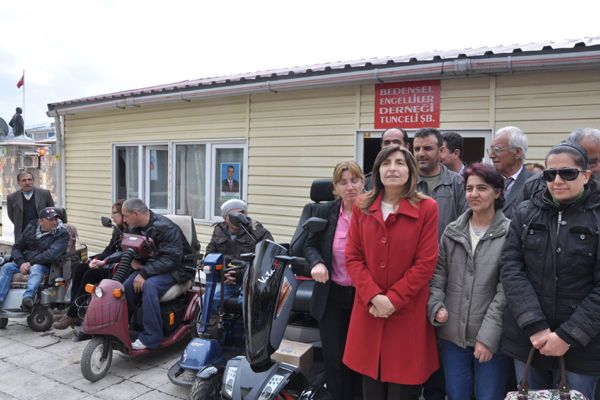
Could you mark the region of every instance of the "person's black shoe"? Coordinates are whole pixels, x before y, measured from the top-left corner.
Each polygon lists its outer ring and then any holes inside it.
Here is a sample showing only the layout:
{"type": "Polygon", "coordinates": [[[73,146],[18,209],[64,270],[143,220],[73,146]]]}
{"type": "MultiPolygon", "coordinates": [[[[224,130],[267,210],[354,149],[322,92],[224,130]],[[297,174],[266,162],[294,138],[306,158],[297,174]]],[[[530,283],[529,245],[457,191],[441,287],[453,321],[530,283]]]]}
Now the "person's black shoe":
{"type": "Polygon", "coordinates": [[[33,304],[33,299],[30,297],[24,297],[22,301],[22,308],[27,311],[31,310],[33,308],[34,302],[33,304]]]}

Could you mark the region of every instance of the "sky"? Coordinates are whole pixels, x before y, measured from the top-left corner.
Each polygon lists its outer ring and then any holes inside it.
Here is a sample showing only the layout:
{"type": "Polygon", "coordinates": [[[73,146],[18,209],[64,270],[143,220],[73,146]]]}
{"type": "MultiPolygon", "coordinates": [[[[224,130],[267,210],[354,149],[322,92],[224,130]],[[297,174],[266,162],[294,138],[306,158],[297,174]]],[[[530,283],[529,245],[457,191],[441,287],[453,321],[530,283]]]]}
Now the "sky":
{"type": "Polygon", "coordinates": [[[600,1],[559,2],[552,0],[452,1],[309,0],[297,1],[220,1],[56,0],[50,1],[14,0],[0,3],[0,117],[8,122],[17,106],[23,107],[23,90],[15,87],[25,69],[25,93],[24,116],[26,128],[53,121],[46,116],[47,104],[89,96],[201,78],[329,62],[486,46],[522,44],[599,36],[600,1]]]}

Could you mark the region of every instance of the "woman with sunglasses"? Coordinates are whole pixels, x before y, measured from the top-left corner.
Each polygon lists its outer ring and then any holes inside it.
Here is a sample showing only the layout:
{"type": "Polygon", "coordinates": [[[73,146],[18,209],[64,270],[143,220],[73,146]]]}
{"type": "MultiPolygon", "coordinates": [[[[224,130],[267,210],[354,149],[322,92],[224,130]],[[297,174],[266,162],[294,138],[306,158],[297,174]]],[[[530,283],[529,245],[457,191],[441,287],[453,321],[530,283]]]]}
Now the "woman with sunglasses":
{"type": "Polygon", "coordinates": [[[67,313],[54,323],[53,328],[61,330],[73,326],[80,321],[81,314],[77,303],[82,296],[86,295],[85,288],[86,284],[90,283],[97,284],[102,280],[112,277],[112,271],[111,264],[118,262],[121,254],[120,250],[121,232],[125,232],[127,227],[122,214],[122,206],[125,200],[120,198],[112,206],[112,221],[117,226],[120,231],[113,229],[111,240],[104,250],[100,253],[95,255],[87,264],[81,264],[77,266],[73,272],[71,295],[71,301],[67,313]]]}
{"type": "Polygon", "coordinates": [[[563,141],[551,149],[546,158],[546,168],[542,174],[547,186],[546,190],[515,208],[509,234],[501,261],[502,268],[501,277],[508,306],[504,315],[504,328],[501,349],[515,360],[515,370],[518,382],[523,378],[525,362],[533,345],[537,350],[528,377],[529,390],[554,388],[559,380],[559,356],[564,356],[567,382],[571,389],[578,390],[588,398],[593,399],[600,368],[600,252],[598,248],[600,225],[600,194],[592,180],[585,150],[577,145],[563,141]]]}
{"type": "Polygon", "coordinates": [[[363,400],[416,400],[420,398],[421,386],[439,366],[434,328],[427,320],[426,309],[429,293],[429,282],[433,273],[438,255],[438,207],[436,201],[416,191],[418,168],[413,156],[405,147],[389,146],[382,149],[377,156],[373,167],[372,180],[373,189],[355,203],[345,253],[346,268],[355,288],[355,294],[343,361],[351,369],[362,375],[363,400]]]}

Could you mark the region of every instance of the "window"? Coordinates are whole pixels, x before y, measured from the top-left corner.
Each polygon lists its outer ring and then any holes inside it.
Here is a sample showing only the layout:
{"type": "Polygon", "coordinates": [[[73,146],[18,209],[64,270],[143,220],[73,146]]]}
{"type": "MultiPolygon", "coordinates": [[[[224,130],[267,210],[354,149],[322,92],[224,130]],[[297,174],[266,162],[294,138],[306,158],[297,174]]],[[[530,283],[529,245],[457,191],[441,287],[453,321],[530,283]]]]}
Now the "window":
{"type": "Polygon", "coordinates": [[[124,199],[140,197],[139,193],[139,167],[138,146],[129,146],[127,147],[116,147],[116,154],[115,167],[116,173],[116,199],[124,199]]]}
{"type": "Polygon", "coordinates": [[[220,218],[220,204],[231,198],[245,199],[246,166],[246,145],[242,142],[217,143],[177,143],[157,145],[117,145],[114,152],[115,166],[114,190],[115,199],[141,197],[153,211],[160,213],[173,213],[181,215],[190,215],[199,220],[211,221],[220,218]]]}
{"type": "Polygon", "coordinates": [[[175,213],[183,215],[191,215],[196,219],[206,219],[206,145],[202,144],[193,144],[189,145],[176,145],[175,198],[175,213]]]}

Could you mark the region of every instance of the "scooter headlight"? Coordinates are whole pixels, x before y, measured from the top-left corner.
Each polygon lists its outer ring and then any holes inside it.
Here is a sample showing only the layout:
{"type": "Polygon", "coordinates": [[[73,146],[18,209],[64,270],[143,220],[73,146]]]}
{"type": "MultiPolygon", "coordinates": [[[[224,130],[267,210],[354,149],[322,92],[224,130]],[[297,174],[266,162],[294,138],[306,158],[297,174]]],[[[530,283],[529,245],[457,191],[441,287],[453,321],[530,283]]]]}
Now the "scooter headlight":
{"type": "Polygon", "coordinates": [[[226,395],[230,398],[232,397],[234,383],[238,368],[239,367],[228,367],[226,371],[225,377],[225,381],[223,387],[226,395]]]}
{"type": "Polygon", "coordinates": [[[103,296],[103,290],[100,288],[102,287],[96,286],[94,292],[97,297],[100,298],[103,296]]]}
{"type": "Polygon", "coordinates": [[[262,390],[258,400],[269,400],[273,399],[276,393],[277,388],[284,378],[284,376],[278,374],[274,374],[269,380],[262,390]]]}

